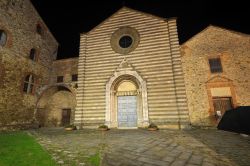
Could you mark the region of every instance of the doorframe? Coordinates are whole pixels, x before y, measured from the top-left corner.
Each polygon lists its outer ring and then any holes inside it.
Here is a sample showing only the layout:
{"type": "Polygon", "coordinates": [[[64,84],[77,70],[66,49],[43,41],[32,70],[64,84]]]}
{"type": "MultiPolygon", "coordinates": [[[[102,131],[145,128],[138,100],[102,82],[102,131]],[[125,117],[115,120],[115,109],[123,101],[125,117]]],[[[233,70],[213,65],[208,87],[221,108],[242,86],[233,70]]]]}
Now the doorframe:
{"type": "Polygon", "coordinates": [[[230,88],[231,96],[222,96],[225,97],[230,97],[232,98],[231,103],[232,103],[232,107],[235,108],[237,107],[237,103],[235,89],[232,80],[228,79],[224,77],[219,76],[215,76],[217,77],[214,77],[207,82],[206,81],[206,86],[208,98],[209,107],[208,112],[210,117],[211,117],[210,119],[212,123],[217,124],[216,117],[215,119],[214,112],[215,112],[213,104],[213,97],[217,97],[216,96],[212,96],[211,89],[214,88],[223,88],[228,87],[230,88]]]}
{"type": "Polygon", "coordinates": [[[130,70],[124,70],[120,71],[116,71],[106,84],[106,107],[105,120],[105,124],[112,128],[118,127],[117,118],[116,114],[117,114],[117,104],[116,100],[117,100],[115,93],[114,87],[121,81],[124,80],[133,80],[133,82],[137,84],[139,90],[138,94],[139,93],[137,102],[139,102],[140,100],[141,105],[139,106],[139,110],[137,116],[138,120],[137,121],[137,127],[145,127],[149,125],[148,108],[147,94],[147,90],[146,81],[142,79],[142,78],[136,71],[130,70]]]}

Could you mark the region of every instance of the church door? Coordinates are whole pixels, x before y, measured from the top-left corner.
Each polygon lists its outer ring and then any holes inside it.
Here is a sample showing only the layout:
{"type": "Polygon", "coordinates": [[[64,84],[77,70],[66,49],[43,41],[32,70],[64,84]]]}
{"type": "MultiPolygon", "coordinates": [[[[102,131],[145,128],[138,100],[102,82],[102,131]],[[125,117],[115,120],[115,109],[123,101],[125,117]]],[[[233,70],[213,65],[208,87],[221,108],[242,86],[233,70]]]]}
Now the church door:
{"type": "Polygon", "coordinates": [[[118,96],[118,127],[137,127],[137,96],[118,96]]]}

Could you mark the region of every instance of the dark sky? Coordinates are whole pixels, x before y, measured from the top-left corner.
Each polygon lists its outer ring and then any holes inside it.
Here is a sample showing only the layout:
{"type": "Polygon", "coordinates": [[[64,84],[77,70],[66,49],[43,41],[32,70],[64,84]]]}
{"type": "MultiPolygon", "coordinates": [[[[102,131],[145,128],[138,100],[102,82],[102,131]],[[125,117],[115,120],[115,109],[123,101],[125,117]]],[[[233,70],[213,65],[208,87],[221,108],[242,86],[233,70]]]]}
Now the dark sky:
{"type": "Polygon", "coordinates": [[[79,40],[79,34],[82,32],[87,32],[111,15],[125,4],[125,6],[138,10],[166,18],[173,17],[178,17],[178,28],[180,43],[184,42],[202,30],[210,24],[219,26],[245,33],[250,34],[249,12],[247,0],[239,0],[235,1],[229,0],[225,1],[219,0],[215,1],[197,0],[170,0],[172,1],[164,0],[31,0],[33,4],[59,43],[58,58],[59,59],[78,56],[79,40]]]}

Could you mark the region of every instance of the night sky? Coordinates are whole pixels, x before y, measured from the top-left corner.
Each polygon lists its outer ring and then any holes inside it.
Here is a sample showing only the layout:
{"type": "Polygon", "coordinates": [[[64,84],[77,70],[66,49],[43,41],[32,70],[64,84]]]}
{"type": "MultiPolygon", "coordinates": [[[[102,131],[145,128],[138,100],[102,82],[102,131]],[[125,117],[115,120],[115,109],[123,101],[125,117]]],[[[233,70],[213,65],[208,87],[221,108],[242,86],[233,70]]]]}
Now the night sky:
{"type": "Polygon", "coordinates": [[[166,0],[31,0],[33,4],[59,43],[60,44],[58,52],[58,59],[73,57],[79,56],[79,34],[83,32],[87,32],[100,23],[119,9],[124,5],[131,8],[159,16],[164,18],[177,17],[178,30],[179,34],[180,44],[184,42],[211,24],[237,31],[250,34],[249,11],[248,5],[246,0],[240,0],[234,1],[230,0],[224,1],[219,0],[215,1],[195,0],[174,0],[170,1],[166,0]]]}

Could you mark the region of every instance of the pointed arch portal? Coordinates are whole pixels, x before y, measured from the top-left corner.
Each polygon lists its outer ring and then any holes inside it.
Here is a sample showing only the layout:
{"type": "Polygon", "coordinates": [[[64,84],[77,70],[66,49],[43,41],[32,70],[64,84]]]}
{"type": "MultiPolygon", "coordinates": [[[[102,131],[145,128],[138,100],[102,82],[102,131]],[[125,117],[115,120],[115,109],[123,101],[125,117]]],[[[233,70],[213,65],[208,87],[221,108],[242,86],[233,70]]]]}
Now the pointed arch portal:
{"type": "Polygon", "coordinates": [[[109,80],[106,85],[106,107],[105,122],[109,127],[128,128],[132,128],[143,127],[148,126],[149,122],[148,114],[147,91],[146,82],[142,78],[136,71],[126,70],[122,70],[120,71],[116,71],[112,77],[109,80]]]}

